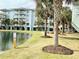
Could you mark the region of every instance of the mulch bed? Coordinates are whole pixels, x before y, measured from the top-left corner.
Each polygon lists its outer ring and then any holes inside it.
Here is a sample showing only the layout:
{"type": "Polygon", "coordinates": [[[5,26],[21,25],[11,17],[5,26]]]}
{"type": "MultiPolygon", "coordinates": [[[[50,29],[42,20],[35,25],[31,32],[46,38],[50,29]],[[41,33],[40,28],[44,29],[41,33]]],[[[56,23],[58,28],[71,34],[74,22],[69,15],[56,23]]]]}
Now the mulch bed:
{"type": "Polygon", "coordinates": [[[67,55],[72,55],[73,54],[73,50],[70,49],[60,45],[56,47],[52,46],[54,45],[48,45],[50,46],[46,46],[41,49],[45,52],[56,54],[60,54],[67,55]]]}

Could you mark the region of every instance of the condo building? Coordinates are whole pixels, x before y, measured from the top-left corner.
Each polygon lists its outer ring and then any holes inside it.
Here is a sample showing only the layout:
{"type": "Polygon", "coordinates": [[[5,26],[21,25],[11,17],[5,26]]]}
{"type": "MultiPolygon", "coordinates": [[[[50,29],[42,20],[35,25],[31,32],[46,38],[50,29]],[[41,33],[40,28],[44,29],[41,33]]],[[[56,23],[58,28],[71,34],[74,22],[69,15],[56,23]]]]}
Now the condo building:
{"type": "MultiPolygon", "coordinates": [[[[11,22],[15,22],[14,23],[13,25],[12,23],[8,25],[9,27],[9,29],[15,29],[15,27],[18,31],[18,29],[29,30],[33,30],[33,28],[35,20],[35,10],[31,9],[21,8],[17,8],[13,9],[1,9],[0,12],[0,24],[3,24],[1,23],[2,21],[2,20],[6,19],[10,19],[11,22]],[[24,23],[24,24],[23,25],[23,23],[24,23]]],[[[0,25],[1,28],[2,25],[0,25]]]]}

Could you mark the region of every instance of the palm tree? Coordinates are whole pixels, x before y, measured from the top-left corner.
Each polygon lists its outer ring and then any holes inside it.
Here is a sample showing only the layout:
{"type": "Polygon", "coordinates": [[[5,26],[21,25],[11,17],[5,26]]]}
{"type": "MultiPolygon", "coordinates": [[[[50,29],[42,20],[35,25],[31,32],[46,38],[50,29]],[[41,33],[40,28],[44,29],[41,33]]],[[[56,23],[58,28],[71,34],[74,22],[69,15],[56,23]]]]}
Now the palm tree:
{"type": "Polygon", "coordinates": [[[10,19],[4,19],[3,21],[2,19],[2,24],[4,24],[6,28],[7,29],[8,29],[8,25],[10,25],[10,19]]]}
{"type": "Polygon", "coordinates": [[[14,20],[11,20],[11,25],[15,25],[18,24],[18,21],[14,20]]]}
{"type": "Polygon", "coordinates": [[[43,18],[41,19],[45,19],[45,38],[47,35],[47,21],[49,16],[52,16],[53,18],[52,13],[53,15],[52,8],[52,4],[54,3],[50,2],[53,0],[36,0],[37,5],[36,10],[36,14],[37,16],[43,18]],[[43,5],[44,5],[44,6],[43,7],[43,5]]]}
{"type": "Polygon", "coordinates": [[[20,20],[18,24],[20,25],[24,25],[25,23],[25,21],[21,20],[20,20]]]}
{"type": "Polygon", "coordinates": [[[52,7],[53,3],[52,0],[42,0],[42,6],[45,10],[45,38],[47,35],[47,25],[48,17],[52,16],[53,18],[53,5],[52,7]]]}
{"type": "Polygon", "coordinates": [[[15,26],[18,25],[20,23],[16,20],[11,20],[11,25],[15,25],[14,26],[13,28],[16,29],[15,26]]]}
{"type": "Polygon", "coordinates": [[[23,20],[19,20],[18,24],[21,25],[22,25],[21,27],[20,25],[21,30],[23,25],[24,25],[25,25],[25,21],[23,20]]]}
{"type": "Polygon", "coordinates": [[[68,26],[68,32],[70,32],[71,23],[72,17],[72,13],[69,7],[63,7],[61,13],[61,18],[60,22],[62,26],[62,35],[64,32],[64,28],[65,26],[64,25],[68,26]]]}
{"type": "Polygon", "coordinates": [[[72,13],[70,9],[67,10],[68,14],[67,17],[66,15],[67,19],[68,29],[68,33],[71,32],[71,25],[72,17],[72,13]]]}
{"type": "Polygon", "coordinates": [[[58,23],[61,19],[61,14],[62,4],[62,0],[53,0],[54,12],[54,46],[57,47],[58,45],[58,23]]]}
{"type": "MultiPolygon", "coordinates": [[[[61,13],[60,13],[62,8],[62,4],[63,0],[53,0],[54,10],[54,45],[55,47],[58,46],[58,21],[61,20],[61,13]]],[[[77,0],[66,0],[64,1],[68,4],[75,1],[79,1],[77,0]]]]}
{"type": "Polygon", "coordinates": [[[45,33],[44,35],[46,38],[47,34],[47,20],[46,9],[45,10],[42,6],[42,2],[44,1],[40,0],[36,0],[37,5],[36,10],[37,20],[40,16],[43,20],[44,18],[46,22],[45,23],[45,33]]]}

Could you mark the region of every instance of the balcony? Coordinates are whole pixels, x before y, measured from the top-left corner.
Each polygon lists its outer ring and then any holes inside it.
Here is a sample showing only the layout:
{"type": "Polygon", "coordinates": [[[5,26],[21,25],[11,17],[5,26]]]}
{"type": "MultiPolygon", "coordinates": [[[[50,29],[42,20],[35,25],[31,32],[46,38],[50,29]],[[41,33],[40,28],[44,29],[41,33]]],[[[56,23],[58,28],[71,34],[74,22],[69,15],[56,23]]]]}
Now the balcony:
{"type": "Polygon", "coordinates": [[[22,11],[16,11],[15,14],[26,14],[28,12],[22,11]]]}
{"type": "Polygon", "coordinates": [[[12,18],[22,18],[26,19],[26,16],[22,16],[18,15],[19,16],[16,15],[12,18]]]}

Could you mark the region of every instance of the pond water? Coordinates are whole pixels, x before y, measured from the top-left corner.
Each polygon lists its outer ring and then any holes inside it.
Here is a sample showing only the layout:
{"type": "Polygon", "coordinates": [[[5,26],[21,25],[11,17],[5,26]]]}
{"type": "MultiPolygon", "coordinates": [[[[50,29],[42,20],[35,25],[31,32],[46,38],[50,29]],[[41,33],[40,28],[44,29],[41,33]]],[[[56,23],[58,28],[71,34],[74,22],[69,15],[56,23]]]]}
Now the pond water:
{"type": "MultiPolygon", "coordinates": [[[[13,48],[13,32],[0,32],[0,51],[4,51],[9,49],[12,48],[13,48]]],[[[26,33],[17,33],[16,31],[16,44],[17,46],[21,44],[26,40],[32,36],[26,33]]]]}

